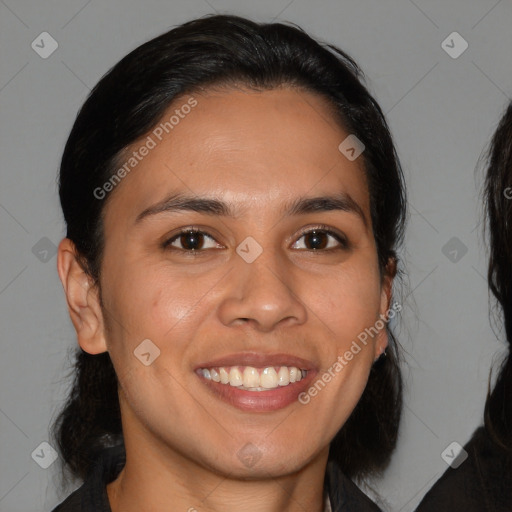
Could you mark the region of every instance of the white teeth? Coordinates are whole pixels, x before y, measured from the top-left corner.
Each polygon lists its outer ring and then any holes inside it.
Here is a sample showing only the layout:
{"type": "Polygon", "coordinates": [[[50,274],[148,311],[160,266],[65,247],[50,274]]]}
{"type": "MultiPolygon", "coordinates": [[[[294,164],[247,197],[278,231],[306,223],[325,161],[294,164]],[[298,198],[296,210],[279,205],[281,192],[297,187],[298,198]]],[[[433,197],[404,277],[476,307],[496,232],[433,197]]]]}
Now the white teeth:
{"type": "Polygon", "coordinates": [[[247,388],[254,388],[259,387],[260,381],[260,377],[258,372],[256,368],[250,367],[245,367],[243,374],[243,386],[247,388]]]}
{"type": "Polygon", "coordinates": [[[277,373],[273,367],[269,367],[264,369],[260,377],[260,383],[261,387],[268,389],[276,388],[278,386],[277,377],[277,373]]]}
{"type": "Polygon", "coordinates": [[[285,366],[277,367],[267,367],[263,369],[248,366],[244,367],[232,366],[234,367],[206,368],[199,370],[205,379],[230,385],[241,389],[253,391],[262,391],[286,386],[292,383],[300,381],[307,374],[307,370],[301,370],[295,367],[289,367],[285,366]]]}
{"type": "Polygon", "coordinates": [[[229,373],[229,382],[231,386],[239,386],[243,384],[243,379],[242,374],[238,368],[236,367],[232,367],[229,373]]]}
{"type": "Polygon", "coordinates": [[[220,382],[223,384],[228,384],[229,380],[229,374],[223,367],[219,369],[220,377],[220,382]]]}
{"type": "Polygon", "coordinates": [[[279,386],[283,386],[288,385],[290,381],[289,378],[289,372],[288,368],[282,366],[277,374],[277,382],[279,386]]]}

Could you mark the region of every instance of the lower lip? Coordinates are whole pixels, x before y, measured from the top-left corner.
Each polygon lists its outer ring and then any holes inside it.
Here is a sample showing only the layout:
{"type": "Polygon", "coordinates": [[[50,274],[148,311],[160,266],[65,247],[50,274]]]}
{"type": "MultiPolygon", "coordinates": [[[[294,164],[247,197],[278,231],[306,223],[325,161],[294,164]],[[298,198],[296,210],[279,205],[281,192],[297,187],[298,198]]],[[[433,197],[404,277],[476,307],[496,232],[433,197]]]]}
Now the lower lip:
{"type": "Polygon", "coordinates": [[[298,401],[298,396],[308,388],[317,372],[314,370],[309,370],[306,376],[299,381],[283,386],[265,391],[252,391],[239,389],[228,384],[223,384],[204,378],[202,373],[196,373],[202,382],[219,398],[233,406],[241,410],[255,412],[268,412],[284,408],[293,403],[298,401]]]}

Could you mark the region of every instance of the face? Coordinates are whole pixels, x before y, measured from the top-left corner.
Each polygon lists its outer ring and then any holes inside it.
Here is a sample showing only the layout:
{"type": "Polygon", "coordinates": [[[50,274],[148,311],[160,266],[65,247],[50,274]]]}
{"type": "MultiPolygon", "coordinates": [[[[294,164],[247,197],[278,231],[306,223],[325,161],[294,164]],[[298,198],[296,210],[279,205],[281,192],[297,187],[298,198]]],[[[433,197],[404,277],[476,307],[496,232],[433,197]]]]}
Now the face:
{"type": "Polygon", "coordinates": [[[309,93],[285,88],[263,92],[217,90],[193,95],[194,108],[182,108],[191,97],[176,101],[162,119],[166,122],[178,108],[179,122],[149,134],[155,145],[146,152],[138,148],[153,146],[147,137],[130,147],[125,159],[138,150],[137,163],[111,193],[104,211],[105,246],[101,282],[104,308],[95,335],[78,337],[83,349],[93,353],[109,350],[118,376],[125,437],[137,438],[139,446],[219,472],[249,477],[276,475],[300,469],[320,455],[326,456],[329,444],[354,409],[365,387],[373,361],[387,345],[385,329],[366,342],[350,360],[344,356],[365,329],[374,326],[388,308],[391,279],[380,276],[371,221],[369,195],[361,157],[350,162],[337,148],[349,134],[334,121],[322,99],[309,93]],[[328,196],[332,202],[310,200],[328,196]],[[345,364],[332,369],[341,356],[345,364]],[[329,382],[321,378],[331,368],[329,382]]]}

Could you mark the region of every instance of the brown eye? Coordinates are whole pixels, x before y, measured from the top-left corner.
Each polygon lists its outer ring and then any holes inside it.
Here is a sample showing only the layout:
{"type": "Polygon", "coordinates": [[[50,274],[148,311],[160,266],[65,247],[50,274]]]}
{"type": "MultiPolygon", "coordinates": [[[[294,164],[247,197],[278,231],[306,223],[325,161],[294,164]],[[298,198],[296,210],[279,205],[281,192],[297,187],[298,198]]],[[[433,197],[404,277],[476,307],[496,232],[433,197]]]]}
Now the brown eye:
{"type": "Polygon", "coordinates": [[[323,229],[318,227],[319,228],[314,228],[302,233],[300,238],[304,238],[305,244],[306,245],[305,250],[314,251],[327,251],[343,249],[348,249],[348,243],[346,238],[331,230],[327,229],[323,229]],[[329,247],[329,237],[335,241],[333,246],[332,241],[329,247]]]}
{"type": "MultiPolygon", "coordinates": [[[[164,243],[164,248],[168,248],[189,253],[193,253],[201,251],[205,249],[205,242],[205,238],[209,238],[210,240],[214,241],[213,237],[202,231],[189,229],[181,232],[171,238],[164,243]],[[182,247],[176,247],[176,243],[182,247]]],[[[214,243],[213,248],[216,246],[214,243]]],[[[211,248],[213,247],[206,247],[207,248],[211,248]]]]}

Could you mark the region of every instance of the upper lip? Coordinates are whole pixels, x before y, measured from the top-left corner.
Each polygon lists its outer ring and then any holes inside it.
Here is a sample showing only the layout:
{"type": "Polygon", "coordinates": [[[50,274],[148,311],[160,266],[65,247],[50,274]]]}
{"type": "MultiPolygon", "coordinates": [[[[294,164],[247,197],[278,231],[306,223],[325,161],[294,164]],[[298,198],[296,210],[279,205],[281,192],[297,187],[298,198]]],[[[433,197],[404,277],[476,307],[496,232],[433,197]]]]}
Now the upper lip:
{"type": "Polygon", "coordinates": [[[213,360],[207,361],[196,366],[195,370],[202,368],[223,367],[239,365],[240,366],[264,367],[279,366],[291,366],[306,370],[311,370],[316,369],[316,365],[311,361],[289,354],[282,353],[268,354],[252,352],[241,352],[232,354],[213,360]]]}

